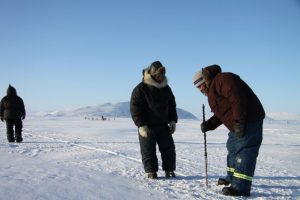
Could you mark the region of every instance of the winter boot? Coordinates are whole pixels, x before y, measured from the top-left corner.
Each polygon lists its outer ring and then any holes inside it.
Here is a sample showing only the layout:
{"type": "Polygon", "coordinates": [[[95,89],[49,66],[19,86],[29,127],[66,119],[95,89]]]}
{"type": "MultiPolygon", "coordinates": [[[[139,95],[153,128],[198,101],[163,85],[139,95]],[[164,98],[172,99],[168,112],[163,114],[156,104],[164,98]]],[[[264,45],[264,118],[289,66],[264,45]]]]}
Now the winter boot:
{"type": "Polygon", "coordinates": [[[148,178],[153,179],[157,179],[158,177],[156,172],[148,172],[147,175],[148,178]]]}
{"type": "Polygon", "coordinates": [[[165,171],[165,177],[167,178],[174,177],[175,179],[176,176],[174,172],[175,171],[165,171]]]}
{"type": "Polygon", "coordinates": [[[20,138],[16,138],[16,142],[19,143],[20,143],[24,140],[23,139],[21,136],[20,138]]]}
{"type": "Polygon", "coordinates": [[[248,196],[246,197],[250,196],[250,193],[242,193],[238,191],[238,190],[233,187],[229,186],[231,187],[224,187],[222,190],[222,194],[228,196],[248,196]]]}
{"type": "Polygon", "coordinates": [[[219,178],[218,181],[217,185],[225,185],[226,186],[230,184],[230,182],[223,178],[219,178]]]}
{"type": "Polygon", "coordinates": [[[11,143],[15,142],[15,138],[9,137],[8,140],[9,143],[11,143]]]}
{"type": "Polygon", "coordinates": [[[15,138],[13,134],[13,133],[8,132],[7,135],[7,139],[9,143],[14,142],[15,142],[15,138]]]}
{"type": "Polygon", "coordinates": [[[15,139],[16,137],[16,142],[20,143],[21,142],[23,141],[22,134],[21,132],[16,132],[15,137],[16,135],[15,139]]]}
{"type": "Polygon", "coordinates": [[[13,134],[7,134],[7,139],[9,143],[15,142],[15,136],[14,138],[13,134]]]}

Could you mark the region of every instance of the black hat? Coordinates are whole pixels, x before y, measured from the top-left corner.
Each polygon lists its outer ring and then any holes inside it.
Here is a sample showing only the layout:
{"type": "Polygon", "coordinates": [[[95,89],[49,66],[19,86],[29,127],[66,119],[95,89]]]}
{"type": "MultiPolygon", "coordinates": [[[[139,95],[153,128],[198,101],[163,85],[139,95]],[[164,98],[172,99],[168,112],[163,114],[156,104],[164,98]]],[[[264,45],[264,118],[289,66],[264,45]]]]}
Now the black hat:
{"type": "Polygon", "coordinates": [[[160,61],[156,61],[152,63],[149,67],[149,71],[150,75],[161,74],[165,74],[165,68],[161,63],[160,61]]]}

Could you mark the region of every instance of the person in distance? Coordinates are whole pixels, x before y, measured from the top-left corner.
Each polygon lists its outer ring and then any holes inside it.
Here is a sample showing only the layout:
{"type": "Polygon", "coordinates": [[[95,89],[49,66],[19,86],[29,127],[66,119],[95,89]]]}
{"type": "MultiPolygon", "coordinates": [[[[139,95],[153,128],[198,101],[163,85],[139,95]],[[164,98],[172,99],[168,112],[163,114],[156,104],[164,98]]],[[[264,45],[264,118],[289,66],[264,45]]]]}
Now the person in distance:
{"type": "Polygon", "coordinates": [[[24,103],[21,97],[18,96],[16,90],[13,86],[9,85],[6,96],[2,98],[0,105],[0,113],[1,121],[6,121],[7,136],[8,142],[18,142],[18,143],[23,141],[22,134],[22,126],[23,128],[22,120],[24,120],[26,115],[24,103]]]}

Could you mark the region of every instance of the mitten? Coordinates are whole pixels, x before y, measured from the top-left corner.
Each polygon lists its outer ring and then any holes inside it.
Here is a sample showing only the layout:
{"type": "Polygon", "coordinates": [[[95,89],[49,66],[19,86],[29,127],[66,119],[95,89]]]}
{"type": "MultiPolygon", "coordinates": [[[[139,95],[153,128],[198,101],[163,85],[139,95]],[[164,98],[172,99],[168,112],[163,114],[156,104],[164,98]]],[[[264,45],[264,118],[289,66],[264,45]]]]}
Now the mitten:
{"type": "Polygon", "coordinates": [[[201,131],[204,133],[210,130],[211,130],[210,125],[206,120],[205,122],[201,123],[201,131]]]}
{"type": "Polygon", "coordinates": [[[169,126],[170,133],[173,134],[175,132],[176,128],[176,122],[172,121],[171,121],[168,126],[169,126]]]}
{"type": "Polygon", "coordinates": [[[148,127],[145,125],[146,126],[142,126],[138,128],[139,135],[144,138],[147,138],[149,136],[149,132],[150,132],[148,127]]]}

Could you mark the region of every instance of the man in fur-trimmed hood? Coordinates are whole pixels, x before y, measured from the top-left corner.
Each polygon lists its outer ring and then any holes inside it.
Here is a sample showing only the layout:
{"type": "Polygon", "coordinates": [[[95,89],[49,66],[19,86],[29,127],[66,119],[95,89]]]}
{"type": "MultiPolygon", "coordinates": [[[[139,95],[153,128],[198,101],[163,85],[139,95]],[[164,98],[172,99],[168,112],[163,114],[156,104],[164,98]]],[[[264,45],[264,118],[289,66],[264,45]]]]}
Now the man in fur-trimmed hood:
{"type": "Polygon", "coordinates": [[[148,178],[157,178],[158,164],[158,160],[156,154],[156,144],[158,144],[162,160],[162,167],[165,172],[166,177],[175,177],[174,171],[176,167],[176,159],[175,146],[172,135],[175,131],[178,117],[177,116],[175,98],[169,85],[166,76],[166,69],[159,61],[155,61],[150,66],[143,70],[143,80],[134,89],[131,96],[130,107],[131,115],[134,122],[138,129],[141,152],[144,169],[148,176],[148,178]]]}
{"type": "Polygon", "coordinates": [[[143,82],[146,84],[151,85],[158,88],[162,88],[167,86],[168,85],[168,81],[165,75],[166,71],[166,70],[159,61],[157,61],[153,63],[149,67],[143,70],[143,82]]]}

